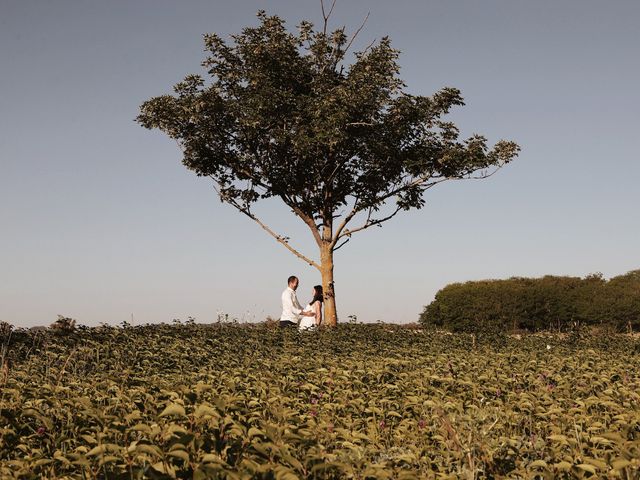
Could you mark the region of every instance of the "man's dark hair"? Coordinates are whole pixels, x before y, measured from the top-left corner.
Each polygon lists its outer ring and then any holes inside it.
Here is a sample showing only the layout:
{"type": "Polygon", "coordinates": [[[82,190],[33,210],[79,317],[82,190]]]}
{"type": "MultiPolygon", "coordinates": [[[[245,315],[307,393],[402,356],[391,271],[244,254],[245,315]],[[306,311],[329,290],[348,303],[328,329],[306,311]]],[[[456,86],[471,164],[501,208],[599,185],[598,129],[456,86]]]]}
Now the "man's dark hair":
{"type": "Polygon", "coordinates": [[[292,276],[289,277],[287,282],[288,286],[290,284],[295,280],[297,280],[297,277],[292,275],[292,276]]]}

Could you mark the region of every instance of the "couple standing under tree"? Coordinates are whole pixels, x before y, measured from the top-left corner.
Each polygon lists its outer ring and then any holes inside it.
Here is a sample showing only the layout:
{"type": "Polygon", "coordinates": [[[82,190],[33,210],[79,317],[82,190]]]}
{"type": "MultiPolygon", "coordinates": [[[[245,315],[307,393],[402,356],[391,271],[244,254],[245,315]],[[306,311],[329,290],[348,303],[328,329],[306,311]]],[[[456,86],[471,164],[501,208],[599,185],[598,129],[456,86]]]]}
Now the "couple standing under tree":
{"type": "Polygon", "coordinates": [[[292,326],[297,327],[302,331],[316,328],[322,323],[322,314],[323,292],[322,286],[318,285],[313,287],[312,298],[311,302],[303,309],[299,303],[296,294],[299,282],[297,276],[290,276],[288,279],[288,286],[282,294],[282,314],[280,318],[280,327],[292,326]]]}

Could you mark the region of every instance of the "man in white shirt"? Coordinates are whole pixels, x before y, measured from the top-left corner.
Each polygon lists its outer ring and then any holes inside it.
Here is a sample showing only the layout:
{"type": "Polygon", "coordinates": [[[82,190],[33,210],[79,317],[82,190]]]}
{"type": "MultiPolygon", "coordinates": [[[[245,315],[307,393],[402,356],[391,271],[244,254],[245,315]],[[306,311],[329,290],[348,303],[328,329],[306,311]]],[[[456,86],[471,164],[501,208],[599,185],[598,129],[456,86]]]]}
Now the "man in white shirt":
{"type": "Polygon", "coordinates": [[[314,316],[314,312],[304,312],[297,299],[296,292],[299,282],[298,278],[295,276],[290,276],[288,279],[288,286],[281,295],[282,305],[282,313],[280,319],[280,327],[293,326],[297,327],[299,321],[301,316],[314,316]]]}

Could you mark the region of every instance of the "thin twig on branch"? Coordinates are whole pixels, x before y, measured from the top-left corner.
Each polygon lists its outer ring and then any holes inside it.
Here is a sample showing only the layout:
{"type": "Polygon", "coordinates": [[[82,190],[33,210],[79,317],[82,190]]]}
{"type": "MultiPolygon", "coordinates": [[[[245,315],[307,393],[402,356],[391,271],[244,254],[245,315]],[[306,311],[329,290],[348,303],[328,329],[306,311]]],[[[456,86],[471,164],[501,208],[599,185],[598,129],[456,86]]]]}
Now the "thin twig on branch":
{"type": "Polygon", "coordinates": [[[366,54],[366,53],[375,43],[377,39],[375,37],[373,41],[368,44],[367,47],[360,52],[362,55],[366,54]]]}
{"type": "Polygon", "coordinates": [[[324,35],[326,35],[328,26],[328,21],[334,9],[337,0],[333,0],[333,1],[328,14],[325,14],[324,1],[325,0],[321,0],[321,8],[324,21],[323,32],[324,35]]]}
{"type": "Polygon", "coordinates": [[[363,22],[359,28],[356,31],[350,40],[343,52],[343,55],[347,53],[347,52],[358,35],[365,25],[370,15],[370,12],[368,12],[363,22]]]}

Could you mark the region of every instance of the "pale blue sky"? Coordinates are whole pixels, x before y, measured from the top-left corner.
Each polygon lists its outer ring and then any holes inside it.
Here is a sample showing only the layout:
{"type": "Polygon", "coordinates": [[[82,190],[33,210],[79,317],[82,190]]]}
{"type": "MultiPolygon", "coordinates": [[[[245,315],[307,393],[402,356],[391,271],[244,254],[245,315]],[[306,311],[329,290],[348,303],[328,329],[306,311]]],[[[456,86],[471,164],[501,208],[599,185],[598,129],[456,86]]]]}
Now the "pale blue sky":
{"type": "MultiPolygon", "coordinates": [[[[226,36],[256,22],[255,13],[261,8],[284,17],[292,29],[302,19],[321,20],[319,1],[169,1],[165,0],[55,1],[0,0],[0,319],[22,326],[52,323],[60,313],[92,326],[100,322],[160,322],[191,315],[203,322],[214,321],[219,311],[249,322],[279,315],[279,297],[289,274],[301,277],[300,300],[308,301],[311,287],[320,281],[319,274],[286,251],[255,224],[218,200],[209,183],[184,169],[175,143],[134,123],[140,102],[167,91],[187,73],[201,73],[202,33],[213,32],[226,36]]],[[[382,1],[338,0],[331,25],[357,28],[368,11],[372,15],[360,36],[361,46],[386,34],[401,51],[401,75],[412,93],[428,95],[443,86],[460,87],[467,103],[452,116],[466,134],[483,133],[493,142],[501,138],[516,140],[522,147],[520,158],[486,181],[445,184],[429,192],[425,209],[393,219],[383,228],[361,233],[336,254],[336,283],[339,315],[366,321],[413,322],[438,289],[453,281],[551,274],[584,275],[601,270],[607,278],[640,268],[640,166],[637,142],[640,135],[640,1],[382,1]]],[[[306,253],[315,255],[314,244],[306,228],[275,202],[262,206],[264,219],[306,253]]]]}

